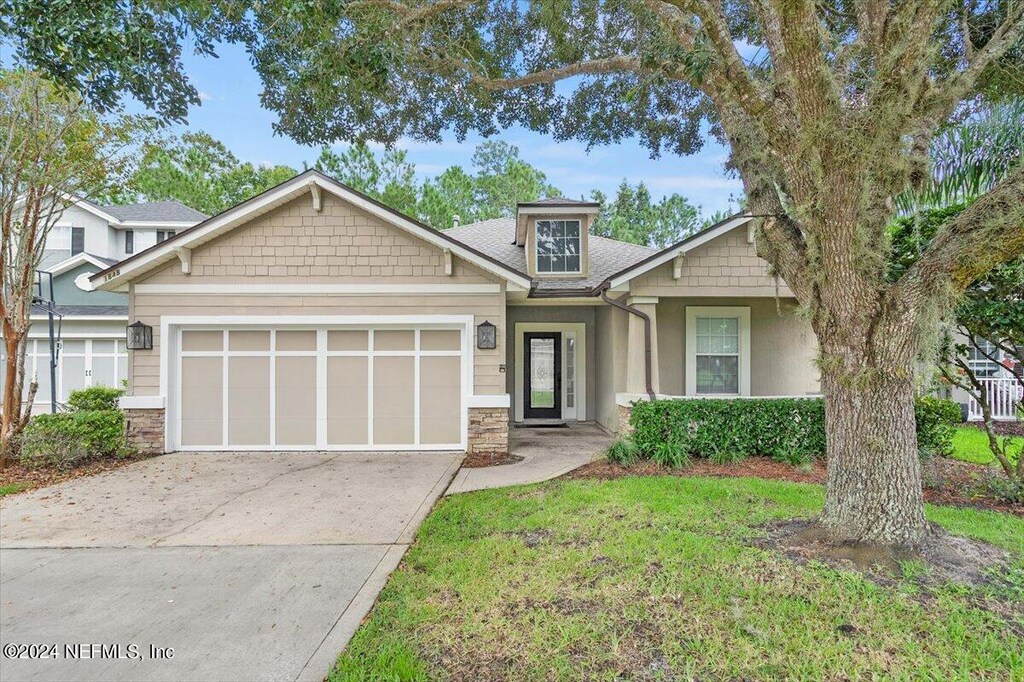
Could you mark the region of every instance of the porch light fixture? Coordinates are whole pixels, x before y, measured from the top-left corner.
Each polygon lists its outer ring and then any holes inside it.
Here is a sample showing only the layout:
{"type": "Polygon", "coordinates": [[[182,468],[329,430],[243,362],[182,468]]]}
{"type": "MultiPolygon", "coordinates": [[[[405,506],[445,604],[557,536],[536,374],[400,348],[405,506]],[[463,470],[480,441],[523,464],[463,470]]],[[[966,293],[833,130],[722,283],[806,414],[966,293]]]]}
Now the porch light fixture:
{"type": "Polygon", "coordinates": [[[496,349],[496,326],[488,321],[485,321],[477,326],[477,349],[496,349]]]}
{"type": "Polygon", "coordinates": [[[126,327],[126,341],[127,349],[132,350],[151,350],[153,346],[152,337],[152,327],[136,320],[136,322],[126,327]]]}

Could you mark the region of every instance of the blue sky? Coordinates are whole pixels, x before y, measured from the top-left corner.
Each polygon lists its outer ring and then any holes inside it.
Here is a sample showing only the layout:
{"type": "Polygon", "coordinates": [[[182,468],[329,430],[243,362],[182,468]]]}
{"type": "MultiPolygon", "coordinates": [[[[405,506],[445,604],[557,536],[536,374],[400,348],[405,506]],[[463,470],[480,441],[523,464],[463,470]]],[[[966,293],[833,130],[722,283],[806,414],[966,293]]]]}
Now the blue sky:
{"type": "MultiPolygon", "coordinates": [[[[687,158],[667,154],[652,160],[647,150],[633,142],[585,150],[585,145],[575,142],[557,142],[549,137],[515,127],[504,132],[500,138],[518,146],[523,159],[545,172],[549,181],[569,197],[577,198],[595,188],[611,194],[624,177],[632,183],[644,181],[656,198],[676,192],[686,197],[707,215],[719,210],[731,208],[729,198],[742,194],[740,181],[723,173],[723,165],[727,151],[710,138],[699,154],[687,158]]],[[[304,161],[313,162],[319,150],[300,145],[287,138],[275,135],[272,127],[277,115],[260,107],[261,83],[242,46],[224,44],[218,48],[219,59],[185,56],[187,69],[202,98],[202,104],[190,111],[188,129],[206,131],[226,144],[240,159],[257,163],[279,163],[301,168],[304,161]]],[[[473,149],[482,138],[473,137],[460,144],[453,135],[440,143],[423,143],[405,139],[398,145],[407,151],[421,178],[436,175],[452,164],[469,168],[473,149]]]]}

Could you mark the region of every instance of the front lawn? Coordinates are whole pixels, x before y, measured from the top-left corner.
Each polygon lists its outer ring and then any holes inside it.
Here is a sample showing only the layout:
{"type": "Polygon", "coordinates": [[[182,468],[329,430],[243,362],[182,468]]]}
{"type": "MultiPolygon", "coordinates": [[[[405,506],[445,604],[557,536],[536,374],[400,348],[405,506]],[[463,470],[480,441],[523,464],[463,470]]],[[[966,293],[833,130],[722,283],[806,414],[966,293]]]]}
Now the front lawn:
{"type": "MultiPolygon", "coordinates": [[[[958,460],[979,464],[990,464],[996,462],[989,447],[987,434],[981,429],[967,426],[963,426],[956,429],[953,441],[953,457],[958,460]]],[[[1024,438],[1008,436],[1000,436],[1002,443],[1009,439],[1018,449],[1024,444],[1024,438]]]]}
{"type": "Polygon", "coordinates": [[[330,680],[659,679],[851,679],[877,677],[907,679],[1019,679],[1024,670],[1024,519],[982,510],[930,507],[929,517],[950,530],[1006,547],[1018,555],[1009,587],[978,592],[954,585],[927,590],[910,578],[921,569],[907,565],[907,579],[888,586],[814,562],[803,565],[749,543],[764,535],[758,526],[770,520],[812,515],[821,510],[821,486],[745,478],[721,479],[666,477],[626,477],[611,481],[561,480],[533,486],[445,497],[423,525],[416,542],[389,581],[371,615],[341,657],[330,680]]]}
{"type": "Polygon", "coordinates": [[[0,485],[0,497],[17,493],[29,487],[28,483],[14,483],[10,484],[0,485]]]}

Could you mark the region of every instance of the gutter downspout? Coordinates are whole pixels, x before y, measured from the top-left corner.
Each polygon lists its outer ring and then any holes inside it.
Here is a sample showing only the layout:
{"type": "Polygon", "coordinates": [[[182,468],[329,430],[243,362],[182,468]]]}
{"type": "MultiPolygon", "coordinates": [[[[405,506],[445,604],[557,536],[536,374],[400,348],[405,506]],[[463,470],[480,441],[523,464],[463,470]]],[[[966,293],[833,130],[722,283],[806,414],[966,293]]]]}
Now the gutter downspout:
{"type": "Polygon", "coordinates": [[[651,401],[656,400],[656,395],[653,389],[652,346],[651,320],[647,314],[636,308],[609,297],[607,293],[610,288],[610,283],[606,282],[600,288],[600,296],[603,301],[630,314],[637,316],[644,322],[645,349],[645,376],[646,390],[651,401]]]}

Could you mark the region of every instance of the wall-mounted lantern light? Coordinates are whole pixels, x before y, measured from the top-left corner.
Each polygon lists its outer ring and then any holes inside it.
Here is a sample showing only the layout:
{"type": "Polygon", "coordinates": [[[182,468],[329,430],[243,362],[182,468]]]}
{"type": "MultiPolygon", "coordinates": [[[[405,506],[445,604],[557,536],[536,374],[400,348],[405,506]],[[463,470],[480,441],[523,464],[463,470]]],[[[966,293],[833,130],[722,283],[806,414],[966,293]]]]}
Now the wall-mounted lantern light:
{"type": "Polygon", "coordinates": [[[487,320],[477,326],[477,347],[480,349],[496,349],[496,327],[487,320]]]}
{"type": "Polygon", "coordinates": [[[153,346],[152,333],[152,327],[139,321],[136,322],[126,327],[126,345],[129,350],[151,350],[153,346]]]}

